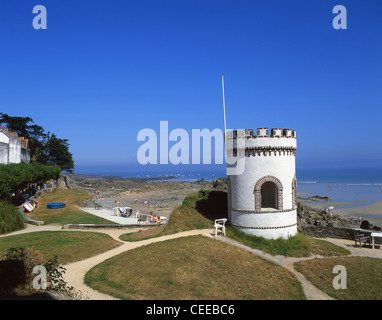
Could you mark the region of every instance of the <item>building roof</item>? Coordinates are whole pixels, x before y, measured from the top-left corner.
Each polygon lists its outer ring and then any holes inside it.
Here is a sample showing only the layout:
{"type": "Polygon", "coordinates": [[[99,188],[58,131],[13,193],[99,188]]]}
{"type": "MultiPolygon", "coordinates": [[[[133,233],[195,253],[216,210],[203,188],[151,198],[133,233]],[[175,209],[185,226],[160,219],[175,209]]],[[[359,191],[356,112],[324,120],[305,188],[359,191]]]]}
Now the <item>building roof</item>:
{"type": "Polygon", "coordinates": [[[16,131],[10,131],[7,126],[0,126],[0,131],[4,132],[7,136],[15,136],[21,141],[23,150],[28,148],[28,139],[27,139],[23,137],[19,137],[16,131]]]}
{"type": "Polygon", "coordinates": [[[18,139],[22,141],[22,147],[23,149],[27,149],[28,143],[28,139],[26,139],[23,137],[18,137],[18,139]]]}

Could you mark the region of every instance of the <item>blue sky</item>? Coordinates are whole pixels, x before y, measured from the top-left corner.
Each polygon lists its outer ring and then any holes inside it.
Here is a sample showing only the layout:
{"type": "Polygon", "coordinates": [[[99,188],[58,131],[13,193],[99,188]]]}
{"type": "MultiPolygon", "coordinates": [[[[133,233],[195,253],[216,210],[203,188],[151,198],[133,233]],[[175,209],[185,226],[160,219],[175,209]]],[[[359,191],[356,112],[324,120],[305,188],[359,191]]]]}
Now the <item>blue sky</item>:
{"type": "Polygon", "coordinates": [[[382,159],[381,137],[382,99],[382,2],[378,0],[329,0],[221,1],[206,0],[148,1],[108,0],[82,1],[2,0],[0,12],[0,111],[15,116],[29,116],[38,124],[62,138],[68,139],[77,167],[142,169],[136,158],[138,148],[143,142],[136,142],[139,129],[150,128],[159,131],[159,120],[169,121],[169,129],[182,128],[186,130],[223,128],[221,76],[225,77],[227,124],[228,128],[290,128],[297,131],[298,147],[296,162],[298,168],[381,167],[382,159]],[[346,5],[348,30],[335,30],[332,25],[334,5],[346,5]],[[47,30],[34,30],[32,8],[39,4],[47,7],[47,30]]]}

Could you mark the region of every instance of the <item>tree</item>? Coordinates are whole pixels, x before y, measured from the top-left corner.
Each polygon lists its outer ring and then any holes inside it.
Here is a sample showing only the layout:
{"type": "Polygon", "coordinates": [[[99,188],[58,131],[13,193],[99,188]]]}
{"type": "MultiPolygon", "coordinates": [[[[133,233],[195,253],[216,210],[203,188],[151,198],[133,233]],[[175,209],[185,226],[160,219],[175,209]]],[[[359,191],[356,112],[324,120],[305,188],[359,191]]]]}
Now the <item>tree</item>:
{"type": "Polygon", "coordinates": [[[55,134],[46,133],[44,128],[34,123],[31,117],[21,117],[11,116],[0,112],[0,123],[7,126],[12,131],[16,131],[18,135],[27,138],[29,143],[29,148],[31,152],[31,162],[34,163],[57,165],[64,171],[73,172],[74,166],[72,155],[69,151],[69,144],[67,139],[58,139],[55,134]]]}
{"type": "Polygon", "coordinates": [[[29,130],[30,125],[27,124],[30,122],[34,123],[32,119],[29,117],[24,117],[10,116],[6,114],[2,113],[0,113],[0,123],[5,124],[6,124],[9,130],[17,132],[18,135],[21,136],[29,138],[28,136],[29,130]]]}
{"type": "Polygon", "coordinates": [[[0,199],[6,199],[10,197],[12,193],[16,193],[20,189],[26,189],[33,183],[41,183],[44,181],[52,179],[57,180],[60,175],[60,168],[57,166],[50,166],[39,164],[30,164],[20,163],[16,164],[12,163],[13,164],[0,164],[0,199]]]}
{"type": "Polygon", "coordinates": [[[32,162],[39,162],[40,154],[43,148],[43,140],[46,139],[46,134],[41,126],[35,124],[31,117],[25,117],[9,116],[8,114],[0,113],[0,123],[7,126],[9,130],[14,131],[20,136],[28,139],[29,147],[31,152],[31,156],[32,162]]]}
{"type": "Polygon", "coordinates": [[[48,160],[48,164],[52,165],[56,165],[60,167],[62,171],[67,171],[72,173],[74,168],[74,163],[72,155],[69,151],[69,144],[67,139],[61,139],[57,138],[55,134],[51,134],[53,135],[49,136],[47,142],[45,146],[45,154],[48,160]]]}

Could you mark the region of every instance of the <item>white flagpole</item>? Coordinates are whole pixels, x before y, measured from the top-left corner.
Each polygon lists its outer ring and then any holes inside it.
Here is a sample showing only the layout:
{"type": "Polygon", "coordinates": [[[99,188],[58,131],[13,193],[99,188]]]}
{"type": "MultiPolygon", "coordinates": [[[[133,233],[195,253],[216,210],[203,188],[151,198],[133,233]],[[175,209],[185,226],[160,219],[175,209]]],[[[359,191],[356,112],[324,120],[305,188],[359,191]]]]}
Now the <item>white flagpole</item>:
{"type": "Polygon", "coordinates": [[[225,104],[225,100],[224,85],[224,76],[222,76],[222,86],[223,102],[223,106],[224,122],[224,134],[225,132],[224,136],[225,138],[226,132],[226,119],[225,104]]]}

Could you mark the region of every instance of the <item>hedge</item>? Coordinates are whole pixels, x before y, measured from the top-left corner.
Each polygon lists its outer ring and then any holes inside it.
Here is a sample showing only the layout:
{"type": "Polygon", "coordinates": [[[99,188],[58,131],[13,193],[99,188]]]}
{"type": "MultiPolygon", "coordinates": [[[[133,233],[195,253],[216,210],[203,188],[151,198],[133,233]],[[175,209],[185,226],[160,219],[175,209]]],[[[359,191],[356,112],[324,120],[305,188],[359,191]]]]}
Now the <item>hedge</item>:
{"type": "Polygon", "coordinates": [[[57,180],[60,176],[60,168],[57,166],[37,164],[30,164],[21,163],[17,164],[0,164],[0,198],[4,198],[8,197],[19,190],[28,188],[29,184],[34,183],[40,183],[47,180],[53,179],[57,180]]]}

